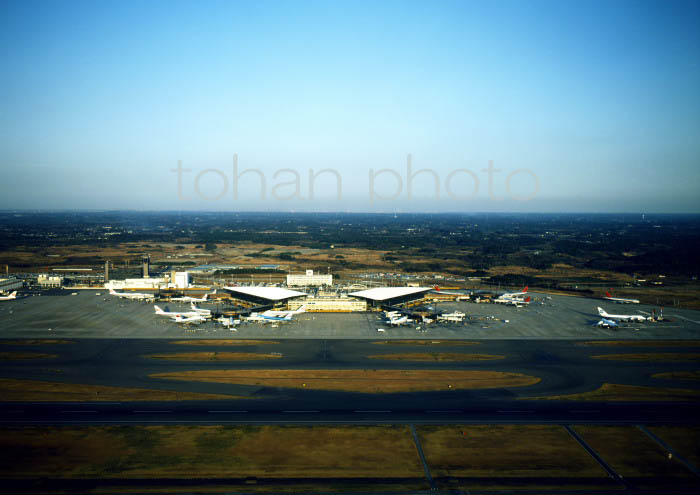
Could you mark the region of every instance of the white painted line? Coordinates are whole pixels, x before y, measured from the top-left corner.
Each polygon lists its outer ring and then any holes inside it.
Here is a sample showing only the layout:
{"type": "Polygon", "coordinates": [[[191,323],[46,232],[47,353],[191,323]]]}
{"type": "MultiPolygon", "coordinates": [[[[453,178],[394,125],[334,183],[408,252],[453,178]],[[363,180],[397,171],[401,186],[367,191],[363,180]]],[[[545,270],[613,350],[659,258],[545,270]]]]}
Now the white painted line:
{"type": "Polygon", "coordinates": [[[172,413],[172,411],[162,411],[144,410],[136,410],[131,412],[136,413],[172,413]]]}
{"type": "Polygon", "coordinates": [[[317,410],[286,410],[281,412],[285,413],[318,413],[321,411],[317,410]]]}
{"type": "Polygon", "coordinates": [[[601,411],[599,410],[571,410],[568,412],[575,413],[598,413],[601,411]]]}
{"type": "Polygon", "coordinates": [[[424,412],[429,413],[460,413],[464,411],[460,410],[427,410],[424,412]]]}
{"type": "Polygon", "coordinates": [[[532,413],[535,411],[533,410],[499,410],[496,412],[501,413],[532,413]]]}
{"type": "Polygon", "coordinates": [[[353,412],[358,413],[391,413],[391,410],[356,410],[353,412]]]}
{"type": "Polygon", "coordinates": [[[244,410],[211,410],[207,412],[210,413],[248,413],[248,411],[244,410]]]}
{"type": "Polygon", "coordinates": [[[91,410],[64,410],[60,412],[63,413],[68,413],[72,414],[77,413],[96,413],[99,411],[91,410]]]}

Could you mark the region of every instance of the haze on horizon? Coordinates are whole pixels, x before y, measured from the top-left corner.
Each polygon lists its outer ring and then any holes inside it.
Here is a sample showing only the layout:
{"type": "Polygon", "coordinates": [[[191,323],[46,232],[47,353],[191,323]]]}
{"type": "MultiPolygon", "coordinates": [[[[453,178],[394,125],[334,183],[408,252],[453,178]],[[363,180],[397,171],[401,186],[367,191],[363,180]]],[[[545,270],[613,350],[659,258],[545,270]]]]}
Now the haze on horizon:
{"type": "Polygon", "coordinates": [[[7,1],[0,8],[3,104],[0,119],[0,209],[84,209],[349,211],[700,212],[700,3],[690,1],[540,2],[531,2],[219,2],[215,1],[89,2],[7,1]],[[240,171],[254,168],[266,178],[265,194],[261,193],[259,175],[250,172],[234,185],[234,154],[240,171]],[[317,178],[310,198],[309,171],[334,170],[317,178]],[[412,170],[429,169],[407,182],[407,157],[410,153],[412,170]],[[337,196],[337,178],[341,178],[342,197],[337,196]]]}

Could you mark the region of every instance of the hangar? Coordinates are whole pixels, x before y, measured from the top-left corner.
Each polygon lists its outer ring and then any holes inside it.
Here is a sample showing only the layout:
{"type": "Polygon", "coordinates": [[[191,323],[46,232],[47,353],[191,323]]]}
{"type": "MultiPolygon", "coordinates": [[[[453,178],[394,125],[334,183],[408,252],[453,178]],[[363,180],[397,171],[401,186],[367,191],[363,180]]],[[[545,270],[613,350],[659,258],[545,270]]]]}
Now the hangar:
{"type": "Polygon", "coordinates": [[[302,297],[306,297],[307,293],[287,289],[279,287],[224,287],[223,290],[227,291],[232,297],[258,306],[280,304],[294,298],[302,297]]]}
{"type": "Polygon", "coordinates": [[[423,298],[425,294],[433,289],[425,287],[383,287],[364,290],[357,292],[350,293],[349,296],[365,299],[369,305],[373,307],[388,306],[394,306],[412,302],[423,298]]]}

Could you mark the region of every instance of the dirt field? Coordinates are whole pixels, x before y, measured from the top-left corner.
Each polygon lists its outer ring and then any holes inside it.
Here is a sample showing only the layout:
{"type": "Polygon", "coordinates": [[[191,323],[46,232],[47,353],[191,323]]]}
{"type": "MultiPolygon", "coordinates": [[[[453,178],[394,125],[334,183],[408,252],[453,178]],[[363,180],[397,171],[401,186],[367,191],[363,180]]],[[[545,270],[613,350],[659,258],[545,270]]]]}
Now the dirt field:
{"type": "Polygon", "coordinates": [[[552,396],[523,398],[523,400],[537,400],[541,399],[552,400],[608,401],[696,401],[700,399],[700,391],[687,389],[665,388],[638,386],[605,383],[598,389],[593,391],[576,394],[552,396]]]}
{"type": "Polygon", "coordinates": [[[249,361],[256,360],[279,359],[283,355],[279,354],[239,353],[229,352],[199,352],[195,353],[169,353],[145,355],[144,357],[152,359],[172,360],[179,361],[249,361]]]}
{"type": "Polygon", "coordinates": [[[498,355],[476,354],[444,353],[437,352],[433,353],[420,353],[398,354],[383,354],[366,356],[371,359],[408,361],[427,362],[449,362],[472,361],[493,360],[504,359],[505,356],[498,355]]]}

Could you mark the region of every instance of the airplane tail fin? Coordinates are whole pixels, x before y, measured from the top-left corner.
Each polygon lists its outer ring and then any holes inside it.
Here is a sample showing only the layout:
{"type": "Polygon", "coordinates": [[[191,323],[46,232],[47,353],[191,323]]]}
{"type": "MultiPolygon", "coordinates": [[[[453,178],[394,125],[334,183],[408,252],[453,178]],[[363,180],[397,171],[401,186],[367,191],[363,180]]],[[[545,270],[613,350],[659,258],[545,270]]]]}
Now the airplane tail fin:
{"type": "Polygon", "coordinates": [[[202,299],[204,301],[208,300],[207,299],[208,295],[209,294],[205,293],[202,299]]]}
{"type": "Polygon", "coordinates": [[[110,287],[109,292],[111,295],[115,295],[116,293],[112,287],[111,289],[110,287]]]}
{"type": "Polygon", "coordinates": [[[306,306],[305,304],[301,306],[296,312],[297,313],[304,313],[306,310],[306,306]]]}
{"type": "Polygon", "coordinates": [[[609,291],[606,291],[605,293],[606,297],[610,298],[612,297],[609,291]]]}
{"type": "Polygon", "coordinates": [[[523,289],[523,293],[527,293],[529,288],[529,286],[527,286],[523,289]]]}
{"type": "Polygon", "coordinates": [[[597,307],[599,315],[603,316],[607,316],[607,314],[605,310],[604,311],[601,307],[597,307]]]}
{"type": "Polygon", "coordinates": [[[525,298],[524,302],[529,303],[531,301],[531,297],[527,296],[529,297],[525,298]]]}
{"type": "Polygon", "coordinates": [[[162,314],[163,312],[163,311],[158,305],[154,305],[155,310],[156,314],[162,314]]]}

